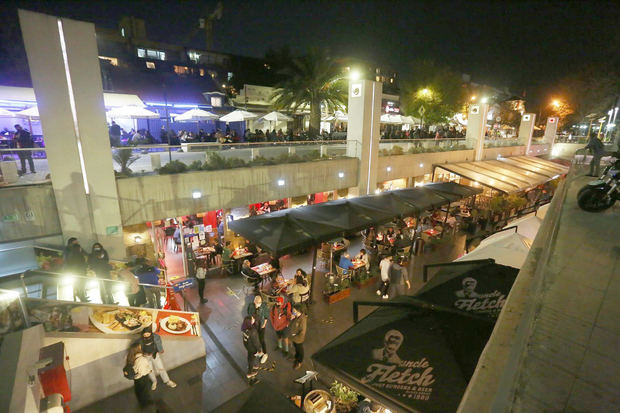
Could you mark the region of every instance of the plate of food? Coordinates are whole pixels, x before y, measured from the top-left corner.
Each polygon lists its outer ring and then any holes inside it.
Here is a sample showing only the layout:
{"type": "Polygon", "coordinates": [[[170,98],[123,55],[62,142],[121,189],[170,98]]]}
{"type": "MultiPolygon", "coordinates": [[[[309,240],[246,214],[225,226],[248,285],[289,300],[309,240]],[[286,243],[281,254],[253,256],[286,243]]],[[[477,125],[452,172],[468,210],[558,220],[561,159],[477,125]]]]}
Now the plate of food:
{"type": "Polygon", "coordinates": [[[173,315],[160,319],[160,324],[161,328],[165,331],[172,334],[183,334],[189,331],[191,327],[191,325],[189,321],[181,317],[173,315]]]}
{"type": "Polygon", "coordinates": [[[109,334],[119,334],[136,333],[151,325],[153,321],[153,316],[149,311],[143,310],[134,310],[125,308],[117,309],[99,309],[91,308],[89,316],[91,323],[98,329],[104,333],[109,334]]]}

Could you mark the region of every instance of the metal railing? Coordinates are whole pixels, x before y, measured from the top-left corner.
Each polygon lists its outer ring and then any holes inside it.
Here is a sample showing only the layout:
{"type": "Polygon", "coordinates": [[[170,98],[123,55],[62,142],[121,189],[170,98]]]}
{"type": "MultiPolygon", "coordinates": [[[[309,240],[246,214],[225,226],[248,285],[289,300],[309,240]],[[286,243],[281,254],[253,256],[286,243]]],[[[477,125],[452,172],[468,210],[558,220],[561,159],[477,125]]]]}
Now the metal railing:
{"type": "Polygon", "coordinates": [[[24,185],[45,183],[50,181],[49,174],[49,169],[46,152],[46,148],[2,148],[0,151],[0,186],[7,186],[24,185]]]}
{"type": "Polygon", "coordinates": [[[180,173],[189,171],[230,169],[234,168],[256,166],[315,161],[320,160],[358,157],[361,150],[359,142],[355,141],[333,141],[268,142],[252,143],[191,143],[172,146],[168,145],[148,145],[132,147],[113,147],[114,169],[120,177],[158,173],[163,174],[180,173]]]}
{"type": "Polygon", "coordinates": [[[521,142],[518,138],[507,139],[503,138],[496,139],[485,139],[484,144],[484,148],[504,147],[519,146],[525,146],[525,144],[521,142]]]}
{"type": "Polygon", "coordinates": [[[466,140],[459,138],[445,138],[443,139],[382,139],[379,143],[379,156],[387,156],[407,154],[427,153],[460,150],[464,150],[473,149],[466,145],[466,140]]]}

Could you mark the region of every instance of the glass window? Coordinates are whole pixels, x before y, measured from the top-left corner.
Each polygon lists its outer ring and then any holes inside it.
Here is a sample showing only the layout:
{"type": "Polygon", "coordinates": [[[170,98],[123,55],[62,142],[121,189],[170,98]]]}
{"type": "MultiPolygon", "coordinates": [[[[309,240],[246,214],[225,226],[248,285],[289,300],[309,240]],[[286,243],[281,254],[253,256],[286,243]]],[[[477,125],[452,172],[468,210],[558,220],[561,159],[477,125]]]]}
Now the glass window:
{"type": "Polygon", "coordinates": [[[138,48],[137,51],[137,56],[143,58],[146,56],[145,51],[146,50],[142,48],[138,48]]]}
{"type": "Polygon", "coordinates": [[[163,51],[158,52],[159,54],[159,59],[163,61],[164,60],[166,60],[166,53],[163,51]]]}
{"type": "Polygon", "coordinates": [[[184,75],[189,73],[189,68],[185,66],[180,66],[174,65],[173,68],[174,68],[174,72],[180,75],[184,75]]]}
{"type": "Polygon", "coordinates": [[[99,59],[106,61],[112,65],[114,66],[118,66],[118,58],[103,56],[99,56],[98,55],[99,59]]]}
{"type": "Polygon", "coordinates": [[[227,75],[227,81],[230,81],[233,77],[233,72],[228,72],[227,75]]]}
{"type": "Polygon", "coordinates": [[[205,76],[205,70],[201,68],[200,67],[199,72],[200,76],[203,77],[205,76]]]}
{"type": "Polygon", "coordinates": [[[212,96],[211,99],[211,105],[214,107],[221,107],[222,105],[222,98],[220,97],[212,96]]]}
{"type": "Polygon", "coordinates": [[[156,67],[154,62],[146,62],[146,67],[149,69],[155,69],[156,67]]]}
{"type": "Polygon", "coordinates": [[[159,58],[158,53],[158,51],[150,49],[147,49],[147,57],[152,58],[159,58]]]}

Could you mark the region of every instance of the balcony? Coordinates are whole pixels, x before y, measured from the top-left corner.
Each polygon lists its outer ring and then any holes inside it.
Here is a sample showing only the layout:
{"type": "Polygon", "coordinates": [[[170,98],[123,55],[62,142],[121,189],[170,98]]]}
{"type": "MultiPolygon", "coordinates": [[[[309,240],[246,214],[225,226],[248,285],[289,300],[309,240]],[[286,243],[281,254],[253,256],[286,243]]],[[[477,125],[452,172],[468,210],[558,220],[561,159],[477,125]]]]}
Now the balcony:
{"type": "Polygon", "coordinates": [[[4,148],[0,150],[0,187],[7,186],[16,186],[46,183],[50,182],[50,178],[48,162],[45,148],[22,149],[20,148],[4,148]],[[32,158],[35,173],[32,173],[28,158],[32,158]],[[26,173],[22,175],[22,157],[23,159],[26,173]]]}

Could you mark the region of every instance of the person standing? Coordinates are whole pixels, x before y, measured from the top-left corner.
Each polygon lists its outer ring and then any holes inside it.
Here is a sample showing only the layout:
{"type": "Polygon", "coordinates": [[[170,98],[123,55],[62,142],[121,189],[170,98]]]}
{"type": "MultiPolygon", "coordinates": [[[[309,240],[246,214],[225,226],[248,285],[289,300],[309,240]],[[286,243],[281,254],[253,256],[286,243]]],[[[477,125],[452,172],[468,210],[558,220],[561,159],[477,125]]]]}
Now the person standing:
{"type": "Polygon", "coordinates": [[[299,304],[305,314],[309,313],[308,312],[309,287],[307,282],[303,275],[299,275],[295,274],[295,283],[288,289],[288,293],[291,294],[292,300],[294,306],[299,304]]]}
{"type": "Polygon", "coordinates": [[[260,346],[259,354],[261,355],[261,364],[266,362],[268,358],[267,349],[265,339],[265,332],[267,321],[269,317],[269,310],[267,304],[262,301],[262,297],[260,295],[256,295],[253,301],[248,305],[247,312],[248,315],[254,318],[259,340],[260,346]]]}
{"type": "Polygon", "coordinates": [[[161,270],[150,265],[146,261],[144,257],[139,257],[136,261],[136,267],[133,271],[141,284],[149,284],[147,285],[143,285],[148,307],[157,309],[161,308],[161,293],[159,285],[159,274],[161,270]]]}
{"type": "Polygon", "coordinates": [[[599,176],[600,172],[600,162],[605,153],[605,149],[603,144],[597,136],[593,133],[584,149],[589,149],[592,153],[592,159],[590,163],[590,172],[588,176],[599,176]]]}
{"type": "Polygon", "coordinates": [[[299,369],[304,359],[304,349],[303,345],[307,329],[307,317],[303,312],[300,304],[295,304],[292,314],[292,320],[289,327],[291,340],[295,349],[295,355],[294,357],[295,361],[293,365],[293,369],[299,369]]]}
{"type": "Polygon", "coordinates": [[[126,294],[128,301],[128,305],[134,307],[140,305],[138,297],[139,296],[140,288],[137,277],[128,268],[123,268],[118,272],[118,276],[120,280],[128,284],[126,294]]]}
{"type": "Polygon", "coordinates": [[[207,271],[204,265],[201,265],[197,268],[196,273],[196,277],[198,284],[198,291],[200,299],[201,304],[208,302],[208,301],[209,300],[204,298],[204,292],[206,275],[207,271]]]}
{"type": "Polygon", "coordinates": [[[73,291],[74,299],[79,298],[81,302],[89,302],[86,292],[86,275],[87,265],[84,252],[77,241],[71,244],[64,264],[64,271],[77,277],[76,278],[73,291]]]}
{"type": "Polygon", "coordinates": [[[151,365],[151,372],[149,373],[149,377],[152,384],[151,386],[151,390],[155,390],[157,386],[157,380],[156,371],[160,375],[164,383],[171,388],[175,388],[177,384],[169,378],[169,377],[161,359],[161,355],[164,351],[161,338],[158,334],[152,332],[151,327],[146,327],[141,334],[141,346],[142,352],[151,365]]]}
{"type": "Polygon", "coordinates": [[[110,290],[110,282],[104,280],[110,278],[110,271],[111,267],[109,263],[109,257],[107,252],[99,242],[93,244],[91,252],[88,258],[88,265],[95,273],[97,277],[101,279],[99,283],[100,287],[100,295],[103,304],[115,304],[112,294],[110,290]]]}
{"type": "Polygon", "coordinates": [[[289,302],[285,303],[283,297],[280,296],[276,298],[276,302],[270,312],[270,319],[272,326],[276,332],[278,349],[283,351],[284,355],[288,355],[288,328],[291,317],[291,306],[289,302]]]}
{"type": "Polygon", "coordinates": [[[244,346],[247,350],[248,370],[246,376],[250,384],[254,384],[256,381],[258,367],[256,361],[257,356],[260,350],[260,344],[257,329],[256,331],[255,320],[252,316],[248,315],[243,320],[241,328],[244,346]]]}
{"type": "Polygon", "coordinates": [[[381,286],[379,290],[377,290],[377,295],[382,296],[383,299],[388,299],[389,297],[388,292],[389,294],[390,278],[390,269],[392,265],[392,256],[387,256],[381,260],[380,265],[379,263],[381,278],[381,286]]]}
{"type": "Polygon", "coordinates": [[[356,257],[356,259],[362,261],[367,272],[370,270],[370,264],[369,257],[365,249],[361,248],[359,253],[356,257]]]}
{"type": "Polygon", "coordinates": [[[112,147],[116,147],[121,146],[121,138],[122,130],[120,126],[114,121],[112,121],[110,126],[109,129],[109,134],[110,142],[112,147]]]}
{"type": "MultiPolygon", "coordinates": [[[[23,129],[21,125],[17,124],[13,126],[15,126],[16,131],[14,137],[18,147],[23,149],[28,148],[34,148],[34,142],[31,135],[29,131],[23,129]]],[[[32,151],[28,150],[23,151],[18,151],[18,156],[20,160],[21,168],[21,175],[26,174],[26,160],[28,160],[29,167],[31,173],[35,174],[35,170],[34,163],[32,157],[32,151]]]]}
{"type": "Polygon", "coordinates": [[[401,259],[398,263],[394,263],[390,269],[391,287],[392,295],[395,296],[402,295],[406,295],[407,290],[411,288],[410,279],[409,281],[408,271],[405,264],[405,260],[401,259]]]}
{"type": "Polygon", "coordinates": [[[149,376],[152,372],[151,364],[145,356],[144,356],[140,342],[133,343],[128,352],[126,360],[126,367],[132,368],[134,373],[133,382],[134,380],[134,392],[141,407],[146,407],[153,404],[152,394],[149,388],[149,376]]]}

